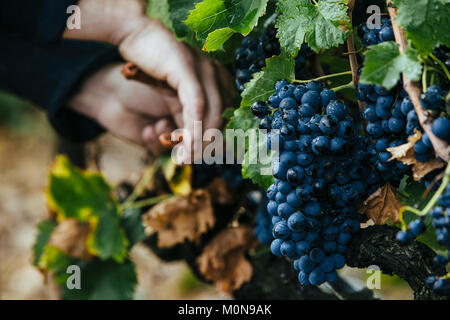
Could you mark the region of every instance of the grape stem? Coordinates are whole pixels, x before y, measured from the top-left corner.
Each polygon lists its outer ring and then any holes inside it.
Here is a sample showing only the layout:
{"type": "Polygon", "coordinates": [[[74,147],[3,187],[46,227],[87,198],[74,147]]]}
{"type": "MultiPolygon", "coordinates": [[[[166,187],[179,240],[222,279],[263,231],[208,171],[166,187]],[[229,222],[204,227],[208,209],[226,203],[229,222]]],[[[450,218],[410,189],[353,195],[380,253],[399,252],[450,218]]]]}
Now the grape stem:
{"type": "Polygon", "coordinates": [[[143,207],[154,205],[170,198],[174,195],[171,194],[165,194],[167,195],[163,195],[146,199],[139,201],[133,202],[126,205],[125,204],[121,206],[121,210],[130,209],[139,209],[143,207]]]}
{"type": "Polygon", "coordinates": [[[427,90],[427,71],[428,69],[426,63],[424,66],[424,70],[422,76],[422,88],[423,92],[426,92],[427,90]]]}
{"type": "Polygon", "coordinates": [[[407,230],[407,227],[403,217],[404,212],[411,212],[418,216],[424,216],[428,215],[431,210],[436,204],[443,192],[444,192],[450,181],[450,162],[446,168],[445,173],[440,186],[433,196],[422,210],[419,210],[413,207],[409,206],[402,207],[399,211],[399,220],[401,224],[403,232],[407,230]]]}
{"type": "Polygon", "coordinates": [[[352,81],[347,84],[336,87],[331,89],[332,91],[336,92],[347,89],[354,89],[355,87],[354,83],[352,82],[354,81],[352,81]]]}
{"type": "Polygon", "coordinates": [[[123,208],[127,208],[132,206],[132,205],[139,196],[143,193],[145,189],[153,178],[156,173],[159,169],[161,165],[161,163],[158,158],[158,160],[154,161],[154,163],[144,171],[142,177],[138,183],[135,187],[133,191],[130,195],[121,206],[123,208]]]}
{"type": "MultiPolygon", "coordinates": [[[[420,125],[427,134],[433,146],[435,152],[437,156],[446,162],[450,161],[450,146],[444,141],[434,135],[431,128],[431,122],[428,118],[428,112],[422,107],[420,99],[421,91],[420,86],[417,82],[409,80],[403,73],[403,87],[408,94],[412,102],[417,115],[418,116],[420,125]]],[[[399,46],[400,53],[405,53],[407,46],[407,42],[405,32],[404,30],[396,24],[397,10],[392,4],[392,0],[387,0],[387,5],[393,28],[395,39],[399,46]]]]}
{"type": "MultiPolygon", "coordinates": [[[[358,71],[359,67],[356,54],[354,37],[353,28],[347,40],[347,47],[349,59],[350,64],[352,73],[352,81],[355,89],[359,85],[359,78],[358,71]]],[[[353,11],[355,4],[355,0],[348,0],[348,14],[350,21],[350,25],[353,26],[353,11]]],[[[364,108],[364,103],[358,100],[358,107],[361,114],[364,108]]],[[[362,50],[363,48],[359,49],[362,50]]]]}
{"type": "Polygon", "coordinates": [[[443,62],[435,56],[435,55],[431,53],[430,56],[434,61],[440,65],[448,79],[450,80],[450,73],[449,71],[443,62]]]}
{"type": "Polygon", "coordinates": [[[297,83],[308,83],[314,81],[319,81],[331,78],[347,75],[351,75],[352,73],[352,71],[347,71],[345,72],[337,73],[323,76],[316,78],[308,80],[295,80],[292,82],[297,83]]]}

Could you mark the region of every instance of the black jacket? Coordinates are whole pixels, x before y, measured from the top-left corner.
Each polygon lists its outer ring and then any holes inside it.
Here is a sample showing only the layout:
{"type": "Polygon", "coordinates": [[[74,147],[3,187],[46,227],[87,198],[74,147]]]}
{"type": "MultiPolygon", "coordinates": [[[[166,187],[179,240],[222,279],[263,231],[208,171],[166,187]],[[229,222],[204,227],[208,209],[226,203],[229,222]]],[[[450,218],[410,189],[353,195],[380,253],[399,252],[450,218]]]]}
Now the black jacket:
{"type": "Polygon", "coordinates": [[[53,126],[64,137],[73,141],[85,141],[93,138],[103,131],[101,127],[91,120],[65,108],[65,103],[78,88],[83,78],[107,64],[120,59],[116,48],[107,44],[94,42],[69,40],[62,40],[61,38],[66,26],[66,22],[70,15],[65,12],[70,5],[76,4],[77,0],[0,0],[0,90],[5,90],[28,99],[41,108],[45,109],[53,126]]]}

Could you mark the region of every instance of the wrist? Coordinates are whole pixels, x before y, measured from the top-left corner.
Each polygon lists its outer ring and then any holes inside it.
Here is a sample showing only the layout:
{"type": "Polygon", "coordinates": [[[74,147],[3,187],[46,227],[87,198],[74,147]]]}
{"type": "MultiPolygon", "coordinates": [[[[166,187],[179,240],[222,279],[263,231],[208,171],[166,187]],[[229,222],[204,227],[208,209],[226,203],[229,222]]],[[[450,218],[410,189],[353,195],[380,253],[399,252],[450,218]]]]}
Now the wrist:
{"type": "Polygon", "coordinates": [[[78,4],[81,12],[81,28],[73,30],[66,29],[63,36],[66,38],[84,40],[89,40],[107,42],[117,46],[130,34],[145,22],[146,18],[145,13],[145,0],[80,0],[78,4]]]}

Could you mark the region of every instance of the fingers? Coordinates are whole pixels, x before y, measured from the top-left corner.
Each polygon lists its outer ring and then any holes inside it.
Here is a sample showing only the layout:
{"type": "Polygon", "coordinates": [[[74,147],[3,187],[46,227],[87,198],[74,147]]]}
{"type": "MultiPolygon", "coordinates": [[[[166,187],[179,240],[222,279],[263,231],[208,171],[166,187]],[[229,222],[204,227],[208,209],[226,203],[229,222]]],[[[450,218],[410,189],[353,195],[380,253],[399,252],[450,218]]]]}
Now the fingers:
{"type": "Polygon", "coordinates": [[[172,122],[168,119],[161,119],[154,124],[150,124],[145,127],[142,131],[142,137],[144,144],[147,148],[149,150],[154,154],[158,154],[163,152],[164,150],[159,141],[159,135],[166,133],[171,133],[175,128],[172,122]]]}
{"type": "Polygon", "coordinates": [[[205,105],[205,99],[203,89],[195,69],[195,60],[190,50],[183,44],[177,41],[169,30],[167,30],[161,22],[155,19],[149,19],[147,25],[141,30],[127,37],[120,46],[120,50],[124,58],[133,62],[149,75],[157,79],[166,81],[173,89],[177,91],[178,97],[183,107],[183,121],[186,128],[193,134],[193,127],[194,121],[200,121],[203,116],[205,105]]]}
{"type": "Polygon", "coordinates": [[[138,113],[131,111],[124,107],[121,102],[115,99],[110,99],[107,101],[103,101],[105,106],[99,114],[97,120],[102,126],[116,136],[125,139],[145,147],[145,142],[142,135],[142,131],[147,127],[155,123],[155,120],[138,113]]]}
{"type": "Polygon", "coordinates": [[[222,124],[222,101],[220,92],[217,84],[215,70],[212,64],[208,58],[202,55],[199,58],[199,72],[201,76],[203,87],[204,88],[208,107],[205,114],[203,126],[204,130],[212,128],[220,128],[222,124]]]}
{"type": "Polygon", "coordinates": [[[179,101],[178,97],[168,96],[164,95],[166,96],[163,96],[170,111],[171,116],[172,116],[174,121],[177,128],[184,128],[183,113],[183,108],[180,101],[179,101]]]}

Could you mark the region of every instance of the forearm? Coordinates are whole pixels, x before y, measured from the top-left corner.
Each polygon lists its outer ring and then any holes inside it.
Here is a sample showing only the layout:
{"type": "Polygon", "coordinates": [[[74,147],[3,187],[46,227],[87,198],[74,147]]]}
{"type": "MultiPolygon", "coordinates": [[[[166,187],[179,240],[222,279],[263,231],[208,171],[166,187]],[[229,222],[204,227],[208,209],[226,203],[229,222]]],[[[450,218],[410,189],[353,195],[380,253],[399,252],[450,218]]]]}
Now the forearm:
{"type": "Polygon", "coordinates": [[[146,23],[145,14],[145,0],[80,0],[78,4],[81,14],[81,29],[65,30],[63,37],[68,39],[91,40],[107,42],[117,46],[130,34],[135,30],[139,29],[142,25],[146,23]]]}

